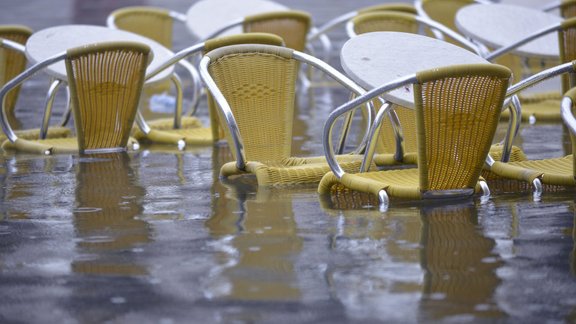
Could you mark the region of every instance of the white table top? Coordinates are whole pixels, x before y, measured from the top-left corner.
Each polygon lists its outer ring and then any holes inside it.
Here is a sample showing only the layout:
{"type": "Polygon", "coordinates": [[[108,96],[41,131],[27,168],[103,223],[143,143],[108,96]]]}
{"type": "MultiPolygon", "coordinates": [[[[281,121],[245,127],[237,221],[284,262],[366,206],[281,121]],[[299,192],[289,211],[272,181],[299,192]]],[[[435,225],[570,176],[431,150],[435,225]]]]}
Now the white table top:
{"type": "MultiPolygon", "coordinates": [[[[187,12],[187,26],[191,33],[201,40],[205,39],[221,28],[233,22],[246,16],[272,11],[288,10],[288,7],[271,1],[263,0],[201,0],[192,5],[187,12]]],[[[236,28],[228,31],[222,35],[236,34],[242,32],[241,28],[236,28]]]]}
{"type": "MultiPolygon", "coordinates": [[[[150,71],[158,66],[172,56],[172,52],[160,44],[150,39],[136,34],[121,30],[113,29],[101,26],[83,25],[64,25],[62,26],[52,27],[33,33],[26,43],[26,56],[34,63],[39,62],[49,57],[60,53],[70,48],[81,46],[85,44],[110,41],[131,41],[144,43],[150,47],[154,57],[148,67],[148,71],[150,71]]],[[[67,79],[64,61],[48,66],[46,70],[50,75],[58,79],[63,80],[67,79]]],[[[151,83],[162,80],[170,76],[173,72],[173,68],[169,68],[146,82],[151,83]]]]}
{"type": "MultiPolygon", "coordinates": [[[[352,38],[345,43],[341,52],[341,63],[344,70],[350,78],[366,89],[372,89],[398,78],[421,71],[443,66],[459,64],[469,64],[488,63],[486,60],[475,54],[462,48],[440,40],[425,36],[407,33],[391,32],[375,32],[360,35],[352,38]]],[[[411,87],[390,91],[382,96],[387,100],[403,106],[413,108],[415,103],[411,87]]]]}
{"type": "MultiPolygon", "coordinates": [[[[456,25],[463,34],[471,38],[476,39],[493,49],[508,45],[544,28],[557,24],[562,21],[560,17],[535,9],[520,6],[499,4],[489,5],[473,4],[459,10],[455,19],[456,25]]],[[[557,58],[559,54],[557,33],[551,33],[524,45],[514,50],[515,54],[531,57],[546,58],[557,58]]]]}

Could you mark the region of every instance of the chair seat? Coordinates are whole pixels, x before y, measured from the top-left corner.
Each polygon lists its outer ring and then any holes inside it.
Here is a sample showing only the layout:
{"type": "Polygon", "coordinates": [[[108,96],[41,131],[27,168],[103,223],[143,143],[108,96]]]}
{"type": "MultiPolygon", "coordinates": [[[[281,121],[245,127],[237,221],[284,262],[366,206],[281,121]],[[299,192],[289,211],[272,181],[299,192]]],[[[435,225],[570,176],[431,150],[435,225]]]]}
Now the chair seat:
{"type": "MultiPolygon", "coordinates": [[[[74,137],[50,138],[40,140],[33,140],[18,138],[14,143],[8,140],[5,140],[2,145],[2,149],[9,151],[17,151],[25,153],[44,154],[56,154],[60,153],[65,154],[75,154],[79,152],[78,139],[74,137]]],[[[131,148],[138,144],[137,140],[133,138],[129,138],[127,147],[131,148]]]]}
{"type": "MultiPolygon", "coordinates": [[[[325,175],[320,182],[318,190],[320,194],[336,194],[347,189],[374,194],[376,197],[381,190],[386,190],[387,194],[392,197],[415,200],[424,198],[419,186],[419,172],[417,168],[408,169],[377,171],[352,174],[346,172],[340,180],[331,172],[325,175]]],[[[481,192],[480,186],[476,185],[475,192],[481,192]]]]}
{"type": "Polygon", "coordinates": [[[543,185],[556,186],[576,186],[576,182],[573,171],[573,155],[569,155],[564,157],[539,160],[532,160],[503,163],[498,162],[493,165],[491,170],[494,175],[508,179],[523,181],[530,183],[536,178],[540,178],[543,185]]]}
{"type": "MultiPolygon", "coordinates": [[[[187,144],[196,145],[209,145],[214,143],[212,129],[208,127],[204,127],[201,121],[197,117],[182,117],[182,126],[178,129],[173,128],[174,118],[164,118],[151,121],[148,124],[152,130],[160,131],[173,136],[169,137],[174,139],[175,143],[182,138],[187,144]]],[[[143,133],[138,129],[134,131],[134,136],[137,140],[144,141],[155,141],[154,135],[151,138],[143,133]]]]}
{"type": "MultiPolygon", "coordinates": [[[[561,100],[559,93],[550,93],[550,94],[539,96],[533,96],[529,98],[521,98],[522,105],[521,118],[522,122],[529,122],[531,118],[535,118],[536,121],[543,122],[561,122],[560,109],[561,100]]],[[[509,116],[509,110],[502,111],[501,120],[508,120],[509,116]]]]}
{"type": "MultiPolygon", "coordinates": [[[[220,176],[225,177],[250,173],[256,175],[257,181],[260,186],[270,186],[289,185],[318,183],[323,176],[330,171],[330,169],[324,157],[317,157],[305,158],[293,157],[282,160],[263,163],[259,162],[247,162],[245,171],[239,170],[236,166],[236,162],[229,162],[223,165],[220,171],[220,176]]],[[[340,155],[337,159],[345,171],[350,172],[356,172],[360,169],[362,155],[340,155]]]]}
{"type": "MultiPolygon", "coordinates": [[[[71,130],[66,127],[52,127],[48,129],[46,138],[65,138],[71,136],[71,130]]],[[[16,130],[15,133],[18,137],[23,139],[30,140],[39,139],[40,129],[38,128],[34,129],[16,130]]],[[[0,142],[4,142],[7,138],[4,134],[0,134],[0,142]]]]}

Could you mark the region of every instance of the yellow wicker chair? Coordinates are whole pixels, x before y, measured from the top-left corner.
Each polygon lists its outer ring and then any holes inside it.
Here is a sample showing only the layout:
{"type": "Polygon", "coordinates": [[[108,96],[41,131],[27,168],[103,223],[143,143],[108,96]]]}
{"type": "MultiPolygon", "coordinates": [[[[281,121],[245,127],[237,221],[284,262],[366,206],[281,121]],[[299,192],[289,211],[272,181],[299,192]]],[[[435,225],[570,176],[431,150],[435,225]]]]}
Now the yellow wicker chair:
{"type": "Polygon", "coordinates": [[[576,17],[576,0],[562,0],[562,1],[559,7],[560,13],[562,17],[566,19],[576,17]]]}
{"type": "MultiPolygon", "coordinates": [[[[408,108],[393,104],[392,108],[400,124],[401,133],[397,134],[399,128],[389,119],[384,119],[376,150],[377,154],[374,158],[374,162],[379,166],[398,164],[416,164],[417,158],[417,148],[415,114],[413,109],[408,108]],[[403,139],[403,157],[400,162],[396,158],[397,138],[403,139]]],[[[449,35],[453,40],[458,41],[460,45],[480,55],[482,51],[463,37],[442,25],[430,20],[407,13],[388,11],[379,11],[359,14],[348,22],[346,27],[349,37],[353,37],[359,34],[381,31],[391,31],[413,33],[419,33],[423,28],[432,28],[445,35],[449,35]]],[[[524,155],[520,148],[513,146],[511,155],[513,159],[525,159],[524,155]]],[[[501,157],[502,146],[497,144],[492,147],[491,152],[494,156],[501,157]]],[[[379,106],[376,102],[374,106],[379,106]]]]}
{"type": "MultiPolygon", "coordinates": [[[[554,32],[558,33],[560,59],[560,63],[567,63],[576,59],[576,42],[573,35],[576,33],[576,18],[569,18],[558,24],[556,24],[532,34],[521,40],[504,47],[498,49],[489,54],[486,58],[489,60],[493,60],[510,51],[522,45],[547,34],[554,32]]],[[[560,94],[550,93],[547,95],[541,95],[531,99],[526,97],[522,101],[522,120],[532,123],[539,121],[557,122],[561,121],[559,106],[560,106],[560,94]]],[[[569,74],[562,75],[562,93],[567,92],[572,86],[569,81],[569,74]]]]}
{"type": "MultiPolygon", "coordinates": [[[[17,25],[2,25],[0,28],[0,88],[8,82],[26,69],[26,61],[24,46],[27,40],[32,33],[31,29],[25,26],[17,25]]],[[[7,117],[12,125],[15,125],[17,135],[22,138],[27,139],[33,139],[42,137],[40,129],[23,129],[16,117],[15,113],[16,105],[20,90],[20,85],[8,93],[6,99],[6,109],[7,117]]],[[[56,138],[66,137],[71,134],[70,129],[63,127],[53,127],[48,129],[45,137],[56,138]]],[[[0,136],[0,143],[7,139],[3,132],[0,136]]]]}
{"type": "Polygon", "coordinates": [[[41,62],[26,70],[3,87],[0,91],[0,101],[2,105],[2,114],[0,120],[2,127],[8,138],[2,145],[3,149],[42,154],[61,153],[91,153],[125,151],[128,143],[129,135],[138,107],[150,50],[146,45],[130,42],[111,42],[93,44],[71,49],[41,62]],[[59,61],[65,61],[75,123],[76,137],[60,139],[25,140],[17,136],[6,118],[5,98],[7,93],[37,72],[59,61]]]}
{"type": "Polygon", "coordinates": [[[280,36],[284,41],[285,46],[302,52],[306,47],[307,36],[312,26],[310,14],[302,11],[288,10],[284,11],[278,11],[270,12],[244,17],[225,26],[217,30],[206,39],[213,38],[222,34],[229,30],[241,25],[244,33],[251,32],[270,33],[280,36]]]}
{"type": "Polygon", "coordinates": [[[552,0],[545,4],[542,8],[542,10],[547,12],[555,10],[559,10],[562,17],[566,19],[571,18],[576,16],[576,0],[552,0]]]}
{"type": "Polygon", "coordinates": [[[331,31],[358,15],[370,12],[389,11],[402,12],[412,14],[417,14],[415,7],[413,5],[405,3],[387,3],[385,4],[375,5],[366,7],[340,15],[330,20],[318,28],[313,28],[310,32],[307,38],[307,42],[311,44],[313,42],[319,40],[324,43],[324,52],[323,57],[325,60],[329,59],[332,50],[331,41],[327,35],[331,31]]]}
{"type": "MultiPolygon", "coordinates": [[[[223,131],[219,126],[218,114],[216,112],[215,104],[211,96],[207,94],[210,120],[210,127],[204,127],[200,120],[191,117],[182,119],[182,125],[179,127],[170,120],[163,119],[148,121],[139,128],[134,131],[134,136],[137,140],[169,144],[192,145],[210,145],[225,138],[223,131]]],[[[184,49],[177,53],[164,64],[148,74],[147,78],[151,78],[161,71],[189,57],[199,53],[206,53],[214,49],[225,46],[239,44],[265,44],[279,46],[283,46],[283,40],[278,36],[272,34],[262,33],[246,33],[236,35],[217,37],[184,49]]]]}
{"type": "MultiPolygon", "coordinates": [[[[107,18],[107,26],[111,28],[124,30],[144,36],[154,40],[169,49],[173,49],[173,38],[174,22],[186,23],[186,15],[178,12],[162,8],[143,6],[131,6],[118,9],[110,13],[107,18]]],[[[188,60],[182,60],[177,63],[190,75],[192,85],[191,89],[192,97],[189,116],[182,116],[182,89],[180,80],[175,74],[170,81],[174,84],[176,91],[176,105],[174,118],[168,118],[160,122],[160,120],[156,121],[161,127],[170,126],[174,123],[178,127],[193,127],[201,122],[194,116],[200,99],[202,86],[197,70],[188,60]]],[[[153,86],[152,92],[167,91],[167,87],[162,84],[153,86]]]]}
{"type": "Polygon", "coordinates": [[[382,210],[387,210],[389,197],[408,199],[433,199],[469,197],[483,189],[485,195],[490,193],[484,181],[479,181],[480,173],[489,151],[497,126],[511,72],[506,67],[490,64],[452,66],[425,71],[398,79],[375,89],[339,108],[330,115],[325,126],[323,139],[326,157],[332,171],[324,176],[319,185],[318,191],[322,194],[347,194],[348,189],[378,195],[382,210]],[[370,171],[369,167],[374,151],[374,135],[378,133],[378,116],[370,131],[371,135],[360,172],[354,174],[345,172],[334,158],[330,134],[335,121],[342,115],[358,105],[384,93],[408,85],[413,85],[418,136],[418,168],[378,171],[370,171]]]}
{"type": "MultiPolygon", "coordinates": [[[[236,45],[217,49],[206,54],[200,63],[200,74],[206,85],[218,104],[221,123],[226,125],[226,135],[236,161],[224,164],[219,173],[223,177],[246,174],[255,174],[259,186],[304,184],[317,183],[324,174],[330,170],[323,157],[307,158],[291,157],[292,131],[294,112],[295,91],[299,62],[308,63],[330,76],[356,94],[361,94],[365,91],[343,75],[320,60],[304,53],[287,48],[265,45],[236,45]]],[[[360,155],[346,155],[341,157],[341,161],[352,161],[344,163],[345,167],[358,168],[360,161],[360,155]]]]}
{"type": "MultiPolygon", "coordinates": [[[[539,160],[532,160],[506,163],[491,161],[488,163],[491,174],[487,175],[488,181],[491,177],[494,182],[512,182],[517,186],[506,186],[514,190],[523,189],[532,186],[534,191],[534,198],[538,200],[544,189],[545,191],[555,191],[560,190],[564,187],[572,187],[576,186],[575,174],[575,168],[573,155],[569,155],[564,157],[539,160]]],[[[573,152],[576,147],[576,140],[574,137],[576,133],[576,123],[574,105],[576,102],[576,87],[566,93],[564,97],[560,108],[562,117],[569,130],[573,152]]],[[[566,63],[558,67],[547,70],[535,75],[531,82],[525,82],[511,88],[508,93],[513,93],[521,90],[534,84],[538,81],[548,77],[555,76],[562,73],[576,73],[576,60],[571,63],[566,63]]]]}
{"type": "Polygon", "coordinates": [[[365,7],[351,12],[346,13],[335,18],[329,21],[322,26],[317,28],[315,32],[309,36],[308,40],[316,39],[320,35],[325,33],[333,29],[338,26],[346,23],[358,16],[363,15],[368,13],[381,12],[397,12],[415,15],[417,14],[416,8],[413,5],[405,3],[386,3],[388,4],[383,4],[365,7]]]}

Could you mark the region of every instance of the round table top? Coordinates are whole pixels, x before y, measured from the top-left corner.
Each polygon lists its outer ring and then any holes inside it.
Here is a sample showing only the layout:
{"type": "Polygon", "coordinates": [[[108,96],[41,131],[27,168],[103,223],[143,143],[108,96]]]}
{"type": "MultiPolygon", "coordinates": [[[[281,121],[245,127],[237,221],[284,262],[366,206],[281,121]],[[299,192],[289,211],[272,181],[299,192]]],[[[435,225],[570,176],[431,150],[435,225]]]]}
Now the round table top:
{"type": "MultiPolygon", "coordinates": [[[[448,65],[490,63],[474,53],[444,41],[421,35],[396,32],[374,32],[359,35],[348,40],[344,45],[341,52],[341,63],[344,70],[350,78],[366,89],[372,89],[391,81],[420,71],[448,65]]],[[[412,88],[402,88],[387,93],[382,96],[387,100],[410,108],[414,108],[414,100],[412,88]]]]}
{"type": "MultiPolygon", "coordinates": [[[[219,29],[233,22],[246,16],[272,11],[288,10],[288,7],[281,4],[265,0],[203,0],[197,2],[190,7],[187,12],[187,26],[191,33],[201,40],[203,40],[210,36],[219,29]]],[[[229,30],[222,35],[237,34],[242,32],[241,28],[240,27],[229,30]]]]}
{"type": "MultiPolygon", "coordinates": [[[[461,9],[457,12],[455,23],[459,30],[465,35],[471,38],[476,39],[493,49],[508,45],[544,28],[560,23],[562,18],[539,10],[520,6],[499,4],[488,5],[474,4],[461,9]]],[[[516,54],[529,57],[548,58],[557,58],[559,54],[557,34],[551,33],[511,51],[516,54]]]]}
{"type": "MultiPolygon", "coordinates": [[[[150,47],[153,57],[147,69],[149,71],[157,67],[173,55],[171,51],[162,45],[148,38],[126,31],[99,26],[87,25],[65,25],[48,28],[33,33],[26,43],[26,55],[34,63],[42,61],[47,58],[65,51],[70,48],[81,46],[86,44],[111,41],[131,41],[143,43],[150,47]]],[[[67,77],[65,63],[62,61],[48,67],[46,70],[50,75],[64,81],[67,77]]],[[[170,76],[173,72],[173,68],[169,68],[146,82],[151,83],[162,80],[170,76]]]]}

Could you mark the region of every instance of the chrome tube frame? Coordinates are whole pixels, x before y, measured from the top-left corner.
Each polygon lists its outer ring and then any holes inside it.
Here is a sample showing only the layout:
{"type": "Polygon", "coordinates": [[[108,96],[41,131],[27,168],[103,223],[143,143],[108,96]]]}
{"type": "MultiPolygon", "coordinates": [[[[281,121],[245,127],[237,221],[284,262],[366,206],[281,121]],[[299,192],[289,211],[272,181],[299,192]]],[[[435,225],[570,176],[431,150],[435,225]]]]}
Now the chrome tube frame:
{"type": "Polygon", "coordinates": [[[245,20],[244,18],[240,18],[236,20],[234,20],[227,25],[220,28],[216,30],[200,41],[202,41],[203,42],[207,40],[215,37],[233,28],[243,24],[245,20]]]}
{"type": "Polygon", "coordinates": [[[522,39],[512,43],[506,46],[501,47],[489,53],[485,58],[490,61],[519,47],[536,39],[540,37],[548,34],[552,32],[557,31],[561,28],[561,23],[555,24],[541,29],[522,39]]]}
{"type": "Polygon", "coordinates": [[[540,8],[540,10],[547,12],[557,9],[561,6],[562,2],[561,0],[553,0],[551,1],[540,8]]]}
{"type": "Polygon", "coordinates": [[[22,54],[25,54],[25,46],[19,43],[6,39],[0,38],[0,47],[6,48],[9,49],[14,50],[22,54]]]}
{"type": "MultiPolygon", "coordinates": [[[[448,36],[453,39],[457,41],[462,45],[473,51],[475,53],[481,56],[486,53],[478,45],[472,42],[451,29],[433,20],[428,17],[415,16],[416,21],[422,26],[430,28],[434,33],[437,39],[444,40],[444,35],[448,36]],[[438,33],[442,36],[440,37],[436,34],[438,33]]],[[[353,23],[350,19],[346,24],[346,31],[349,38],[351,38],[358,35],[354,31],[354,27],[353,23]]]]}
{"type": "Polygon", "coordinates": [[[322,36],[320,35],[325,35],[326,33],[334,28],[339,25],[346,22],[357,15],[358,15],[358,11],[353,11],[334,18],[329,21],[323,25],[312,30],[311,31],[307,38],[308,42],[314,41],[322,36]]]}
{"type": "MultiPolygon", "coordinates": [[[[294,50],[293,51],[293,57],[297,60],[305,63],[318,69],[336,81],[355,94],[360,96],[366,93],[366,90],[361,87],[327,63],[313,56],[294,50]]],[[[361,142],[361,143],[354,153],[358,153],[362,151],[369,136],[369,127],[365,133],[361,142]]],[[[370,102],[368,105],[368,125],[370,125],[373,118],[374,110],[370,102]]]]}
{"type": "Polygon", "coordinates": [[[62,52],[38,63],[32,66],[5,84],[0,90],[0,100],[2,113],[0,116],[0,122],[2,129],[8,138],[11,142],[15,142],[18,138],[9,124],[8,119],[5,103],[7,93],[14,88],[44,68],[50,65],[62,60],[66,58],[67,54],[66,52],[62,52]]]}
{"type": "Polygon", "coordinates": [[[175,129],[179,129],[182,127],[181,118],[182,120],[183,93],[182,84],[181,80],[177,74],[173,73],[170,77],[171,80],[175,87],[176,91],[176,98],[175,102],[176,110],[174,116],[174,121],[173,126],[175,129]]]}
{"type": "Polygon", "coordinates": [[[222,93],[210,75],[208,70],[208,66],[210,63],[210,59],[208,56],[204,56],[200,61],[200,76],[220,108],[227,125],[233,141],[232,145],[236,152],[236,167],[240,170],[245,170],[246,162],[246,158],[242,138],[236,121],[234,117],[230,106],[222,93]]]}
{"type": "Polygon", "coordinates": [[[55,97],[56,94],[62,85],[67,85],[67,82],[60,80],[54,80],[51,84],[47,93],[44,107],[44,112],[41,126],[39,135],[40,139],[45,139],[47,136],[49,125],[50,119],[52,114],[52,110],[55,97]]]}
{"type": "Polygon", "coordinates": [[[566,125],[569,129],[571,133],[576,134],[576,119],[572,113],[573,102],[571,98],[569,97],[565,97],[562,99],[561,106],[561,115],[562,119],[566,125]]]}
{"type": "Polygon", "coordinates": [[[508,97],[514,95],[520,92],[525,89],[530,87],[544,80],[566,73],[571,72],[575,72],[574,67],[576,65],[576,61],[572,61],[574,62],[565,63],[545,70],[531,76],[509,87],[505,97],[508,97]]]}
{"type": "Polygon", "coordinates": [[[369,128],[369,135],[367,143],[367,147],[363,157],[360,169],[360,172],[367,172],[372,162],[373,155],[376,149],[377,137],[380,132],[383,120],[387,115],[392,106],[390,103],[385,103],[378,112],[375,118],[373,124],[369,128]]]}
{"type": "MultiPolygon", "coordinates": [[[[204,43],[199,43],[186,48],[176,53],[166,61],[151,71],[146,74],[145,80],[148,80],[167,68],[178,63],[195,71],[196,69],[188,62],[183,60],[189,56],[194,54],[204,49],[204,43]]],[[[177,100],[177,106],[176,104],[177,111],[175,115],[175,126],[178,118],[178,123],[180,122],[182,111],[182,90],[181,85],[175,84],[177,88],[177,95],[180,97],[177,100]],[[178,86],[181,90],[178,91],[178,86]]],[[[144,119],[141,113],[138,113],[136,120],[138,126],[144,134],[149,134],[151,129],[144,119]]],[[[200,94],[201,86],[195,86],[196,91],[195,95],[196,99],[200,94]]],[[[202,83],[202,82],[198,79],[193,78],[194,82],[202,83]]],[[[174,79],[171,75],[171,79],[174,83],[174,79]]]]}
{"type": "MultiPolygon", "coordinates": [[[[416,74],[412,74],[394,80],[379,87],[375,88],[352,100],[338,107],[328,116],[323,129],[323,146],[327,161],[331,169],[337,178],[341,178],[345,173],[338,163],[335,158],[332,142],[332,132],[335,121],[343,114],[348,112],[365,103],[381,95],[382,93],[390,91],[408,84],[414,83],[417,81],[416,74]]],[[[367,136],[369,133],[368,129],[367,136]]]]}

